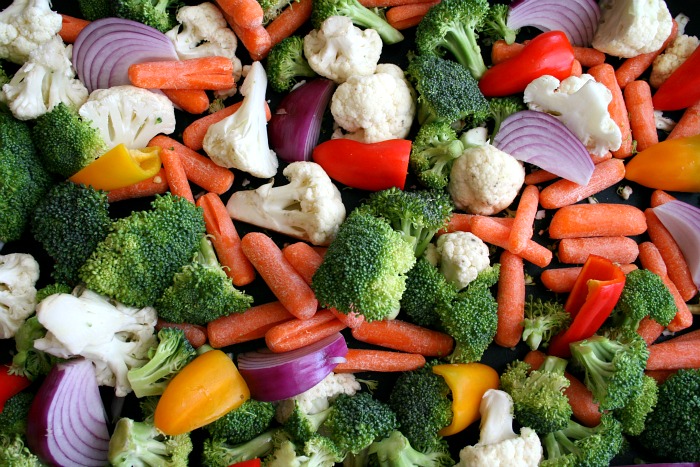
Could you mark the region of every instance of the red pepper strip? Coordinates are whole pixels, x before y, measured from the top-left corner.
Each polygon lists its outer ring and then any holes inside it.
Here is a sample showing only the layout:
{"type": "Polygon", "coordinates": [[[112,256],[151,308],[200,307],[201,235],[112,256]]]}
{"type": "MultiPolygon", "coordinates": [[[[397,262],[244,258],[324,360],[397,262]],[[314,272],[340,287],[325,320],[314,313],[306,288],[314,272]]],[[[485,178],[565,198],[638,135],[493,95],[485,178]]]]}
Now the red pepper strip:
{"type": "Polygon", "coordinates": [[[332,179],[350,187],[364,190],[377,191],[393,187],[403,189],[408,171],[409,158],[412,144],[410,140],[396,139],[372,143],[364,143],[342,138],[327,140],[316,146],[313,152],[313,160],[320,165],[332,179]]]}
{"type": "Polygon", "coordinates": [[[616,265],[604,257],[590,254],[577,278],[565,305],[566,311],[572,315],[572,322],[569,328],[559,333],[551,340],[548,354],[567,359],[571,356],[569,344],[588,338],[595,334],[609,316],[618,301],[625,283],[625,276],[623,271],[616,265]]]}
{"type": "Polygon", "coordinates": [[[544,75],[551,75],[561,80],[570,76],[575,57],[573,48],[565,34],[560,31],[550,31],[538,35],[524,46],[521,52],[517,55],[493,66],[486,71],[478,83],[480,89],[486,97],[506,96],[523,92],[530,82],[544,75]]]}
{"type": "Polygon", "coordinates": [[[14,375],[9,373],[10,369],[10,365],[4,365],[0,371],[0,413],[4,408],[4,406],[8,399],[9,399],[23,390],[28,387],[31,383],[29,379],[23,376],[14,375]]]}
{"type": "Polygon", "coordinates": [[[261,466],[261,462],[260,458],[254,458],[256,459],[247,460],[232,464],[228,467],[259,467],[261,466]]]}
{"type": "Polygon", "coordinates": [[[666,111],[683,109],[691,106],[700,100],[700,48],[697,48],[667,79],[657,90],[652,99],[654,109],[666,111]]]}

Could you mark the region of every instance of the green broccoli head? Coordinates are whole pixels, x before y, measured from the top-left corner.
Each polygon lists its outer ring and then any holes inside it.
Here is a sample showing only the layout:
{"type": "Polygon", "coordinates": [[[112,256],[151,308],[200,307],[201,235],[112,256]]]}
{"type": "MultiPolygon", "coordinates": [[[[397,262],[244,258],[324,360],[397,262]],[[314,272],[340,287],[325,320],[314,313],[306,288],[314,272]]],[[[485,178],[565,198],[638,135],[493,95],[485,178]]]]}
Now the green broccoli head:
{"type": "Polygon", "coordinates": [[[78,3],[82,17],[89,21],[93,21],[99,19],[112,16],[113,15],[112,8],[112,2],[109,0],[78,0],[78,3]]]}
{"type": "Polygon", "coordinates": [[[302,450],[304,455],[308,459],[304,465],[307,467],[320,467],[334,465],[343,461],[346,455],[330,438],[316,434],[304,443],[302,450]]]}
{"type": "Polygon", "coordinates": [[[232,464],[252,459],[265,457],[272,451],[277,435],[282,430],[278,428],[274,428],[264,432],[247,442],[238,444],[228,443],[225,439],[210,437],[204,440],[202,454],[202,458],[203,464],[207,467],[227,467],[232,464]]]}
{"type": "Polygon", "coordinates": [[[55,282],[56,283],[49,284],[43,287],[37,291],[36,299],[37,303],[41,302],[42,300],[51,295],[61,293],[65,293],[69,294],[73,291],[73,287],[65,283],[55,282]]]}
{"type": "Polygon", "coordinates": [[[526,302],[523,324],[523,339],[532,350],[537,350],[540,346],[547,347],[551,338],[570,324],[571,320],[571,315],[564,308],[560,302],[552,300],[544,300],[530,296],[526,302]]]}
{"type": "Polygon", "coordinates": [[[24,438],[20,435],[7,436],[0,433],[0,465],[16,467],[44,467],[45,465],[42,461],[25,446],[24,438]]]}
{"type": "Polygon", "coordinates": [[[303,54],[303,43],[304,41],[302,37],[293,35],[286,38],[271,48],[267,58],[266,68],[269,84],[276,92],[285,92],[290,90],[297,81],[296,77],[314,77],[318,75],[309,65],[303,54]]]}
{"type": "Polygon", "coordinates": [[[478,42],[478,33],[483,26],[487,14],[489,10],[489,2],[485,0],[448,0],[439,3],[430,9],[419,24],[416,33],[416,45],[420,55],[441,57],[448,51],[462,66],[468,69],[471,74],[476,80],[480,79],[487,69],[478,42]]]}
{"type": "Polygon", "coordinates": [[[389,223],[368,213],[354,210],[341,225],[334,241],[330,244],[322,262],[312,278],[312,288],[322,306],[335,308],[346,314],[353,312],[364,315],[366,321],[380,320],[395,315],[400,307],[400,300],[405,288],[406,274],[415,262],[414,250],[411,244],[405,241],[401,234],[393,230],[389,223]]]}
{"type": "Polygon", "coordinates": [[[608,414],[603,414],[599,425],[592,427],[586,427],[570,420],[564,429],[547,434],[541,439],[546,454],[541,466],[553,467],[572,466],[607,466],[614,457],[622,448],[624,440],[620,423],[608,414]]]}
{"type": "Polygon", "coordinates": [[[613,416],[621,423],[622,427],[623,433],[634,436],[639,435],[644,429],[646,420],[649,414],[655,409],[658,399],[658,386],[655,379],[645,374],[641,388],[624,407],[613,411],[613,416]]]}
{"type": "Polygon", "coordinates": [[[10,82],[10,78],[5,70],[2,66],[2,64],[0,61],[0,88],[5,84],[6,84],[10,82]]]}
{"type": "Polygon", "coordinates": [[[527,109],[521,98],[518,96],[507,96],[505,97],[496,97],[488,99],[488,103],[490,111],[490,117],[493,121],[493,128],[490,139],[493,140],[500,129],[501,124],[506,118],[515,113],[527,109]]]}
{"type": "Polygon", "coordinates": [[[428,452],[421,452],[412,447],[409,441],[399,430],[393,432],[387,437],[370,445],[368,453],[373,459],[373,465],[384,467],[416,466],[427,467],[451,467],[456,464],[448,452],[440,450],[432,450],[428,452]]]}
{"type": "Polygon", "coordinates": [[[411,322],[425,327],[439,327],[440,318],[435,309],[443,302],[450,302],[456,292],[454,287],[445,278],[439,270],[424,258],[418,258],[414,266],[407,274],[406,289],[401,298],[401,309],[408,317],[411,322]]]}
{"type": "Polygon", "coordinates": [[[193,446],[189,433],[173,436],[164,435],[151,422],[138,422],[128,418],[121,418],[117,423],[110,439],[108,457],[110,464],[116,467],[130,467],[136,465],[167,465],[184,467],[188,465],[188,458],[193,446]]]}
{"type": "Polygon", "coordinates": [[[205,426],[205,429],[215,438],[225,439],[228,443],[239,444],[247,442],[253,439],[268,429],[275,415],[275,408],[272,403],[259,401],[252,399],[248,399],[242,405],[226,414],[213,422],[205,426]]]}
{"type": "Polygon", "coordinates": [[[266,25],[273,20],[278,17],[281,12],[288,6],[299,2],[299,0],[258,0],[258,2],[261,6],[263,10],[263,24],[266,25]]]}
{"type": "Polygon", "coordinates": [[[458,138],[456,132],[447,121],[436,121],[421,126],[413,143],[409,161],[411,169],[416,175],[420,183],[427,188],[439,190],[444,189],[447,185],[453,161],[464,152],[464,145],[458,138]]]}
{"type": "Polygon", "coordinates": [[[61,360],[57,357],[39,350],[34,347],[34,341],[44,337],[48,331],[39,323],[37,316],[34,315],[29,318],[20,326],[15,335],[15,342],[16,352],[13,358],[9,373],[24,376],[33,381],[40,377],[48,374],[53,366],[61,360]]]}
{"type": "Polygon", "coordinates": [[[162,32],[166,32],[174,27],[176,23],[174,11],[180,3],[178,0],[115,0],[112,5],[114,14],[118,17],[137,21],[157,29],[162,32]]]}
{"type": "Polygon", "coordinates": [[[677,309],[674,298],[663,282],[660,276],[646,269],[636,269],[627,274],[625,284],[612,316],[612,325],[633,331],[637,329],[642,319],[648,316],[661,325],[667,326],[677,313],[677,309]]]}
{"type": "Polygon", "coordinates": [[[312,438],[317,433],[319,428],[326,419],[330,413],[330,407],[314,414],[310,414],[301,409],[297,401],[294,401],[294,409],[284,424],[284,428],[295,441],[305,442],[312,438]]]}
{"type": "Polygon", "coordinates": [[[26,436],[27,420],[31,405],[34,398],[34,393],[28,390],[24,390],[7,399],[0,413],[0,436],[4,436],[11,437],[15,435],[26,436]]]}
{"type": "Polygon", "coordinates": [[[394,44],[403,40],[403,34],[393,27],[382,17],[373,11],[365,7],[357,0],[317,0],[313,2],[313,7],[311,19],[312,24],[315,29],[320,29],[322,23],[330,16],[345,16],[350,18],[354,24],[363,28],[375,29],[385,44],[394,44]]]}
{"type": "Polygon", "coordinates": [[[507,25],[507,20],[510,6],[506,4],[492,4],[489,9],[484,20],[483,29],[485,36],[485,42],[492,43],[498,40],[503,40],[508,44],[512,44],[515,40],[518,30],[511,29],[507,25]]]}

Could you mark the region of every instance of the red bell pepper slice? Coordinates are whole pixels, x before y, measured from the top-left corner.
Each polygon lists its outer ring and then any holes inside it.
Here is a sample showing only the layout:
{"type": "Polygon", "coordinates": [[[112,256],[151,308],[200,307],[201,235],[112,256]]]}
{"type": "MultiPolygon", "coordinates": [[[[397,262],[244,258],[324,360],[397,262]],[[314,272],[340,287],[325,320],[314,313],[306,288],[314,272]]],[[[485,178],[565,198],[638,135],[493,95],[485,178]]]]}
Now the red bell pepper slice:
{"type": "Polygon", "coordinates": [[[312,156],[314,161],[320,165],[332,179],[350,187],[364,190],[377,191],[393,187],[403,189],[408,171],[409,158],[412,144],[410,140],[396,139],[373,143],[365,143],[343,138],[339,138],[326,141],[316,146],[312,156]]]}
{"type": "Polygon", "coordinates": [[[4,365],[0,370],[0,413],[4,408],[4,406],[8,399],[19,393],[30,385],[31,381],[27,378],[23,376],[14,375],[9,373],[10,369],[10,365],[4,365]]]}
{"type": "Polygon", "coordinates": [[[691,106],[700,100],[700,48],[697,48],[667,79],[657,90],[652,99],[654,109],[666,111],[683,109],[691,106]]]}
{"type": "Polygon", "coordinates": [[[554,336],[549,345],[549,354],[563,358],[567,358],[571,356],[569,344],[588,338],[595,334],[609,316],[618,301],[625,283],[625,276],[623,271],[616,265],[606,258],[590,254],[575,282],[565,305],[565,309],[572,317],[572,323],[567,329],[554,336]]]}
{"type": "Polygon", "coordinates": [[[259,467],[261,466],[261,462],[260,458],[256,458],[248,460],[232,464],[228,467],[259,467]]]}
{"type": "Polygon", "coordinates": [[[483,94],[488,97],[506,96],[523,92],[530,82],[544,75],[551,75],[560,80],[570,77],[574,59],[574,53],[573,48],[565,34],[560,31],[550,31],[538,35],[527,44],[518,55],[495,65],[488,69],[479,81],[478,85],[483,94]]]}

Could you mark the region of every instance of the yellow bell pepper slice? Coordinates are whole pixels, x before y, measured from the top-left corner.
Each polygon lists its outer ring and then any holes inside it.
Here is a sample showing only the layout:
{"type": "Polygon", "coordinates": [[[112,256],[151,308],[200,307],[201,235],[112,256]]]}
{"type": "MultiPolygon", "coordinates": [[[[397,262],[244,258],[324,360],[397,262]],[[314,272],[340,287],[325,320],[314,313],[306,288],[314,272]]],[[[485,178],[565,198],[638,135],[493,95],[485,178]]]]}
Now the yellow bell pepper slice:
{"type": "Polygon", "coordinates": [[[461,432],[474,422],[480,418],[479,406],[484,393],[489,389],[498,389],[500,380],[497,371],[487,365],[479,363],[467,363],[463,364],[442,364],[433,366],[432,371],[436,374],[441,375],[452,392],[452,407],[453,415],[451,423],[438,432],[440,436],[448,436],[461,432]]]}
{"type": "Polygon", "coordinates": [[[152,177],[157,174],[161,167],[160,152],[160,147],[148,147],[140,150],[136,149],[128,149],[124,144],[119,144],[69,178],[73,183],[89,185],[96,189],[107,191],[128,186],[152,177]]]}
{"type": "Polygon", "coordinates": [[[250,398],[249,388],[231,359],[222,350],[211,350],[200,355],[188,364],[169,382],[156,407],[154,418],[154,425],[165,434],[173,436],[189,432],[212,422],[241,405],[250,398]]]}
{"type": "Polygon", "coordinates": [[[689,137],[667,140],[651,146],[635,155],[625,166],[625,178],[650,188],[663,190],[685,192],[700,192],[700,135],[689,137]]]}

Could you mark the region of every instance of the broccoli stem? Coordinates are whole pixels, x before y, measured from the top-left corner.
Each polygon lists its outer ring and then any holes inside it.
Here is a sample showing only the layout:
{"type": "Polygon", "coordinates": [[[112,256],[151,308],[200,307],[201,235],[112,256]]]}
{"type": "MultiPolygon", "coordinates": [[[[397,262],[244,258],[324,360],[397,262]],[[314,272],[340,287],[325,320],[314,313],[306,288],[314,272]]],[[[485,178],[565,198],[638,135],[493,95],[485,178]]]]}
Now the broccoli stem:
{"type": "Polygon", "coordinates": [[[487,69],[484,60],[480,53],[480,48],[477,42],[477,38],[473,29],[460,27],[452,29],[445,35],[444,47],[454,55],[457,61],[467,67],[472,75],[476,80],[480,79],[487,69]]]}
{"type": "Polygon", "coordinates": [[[394,44],[402,41],[404,38],[403,34],[369,9],[363,6],[358,1],[357,5],[361,8],[353,8],[351,14],[347,15],[352,18],[354,23],[360,26],[376,30],[379,35],[385,44],[394,44]]]}

